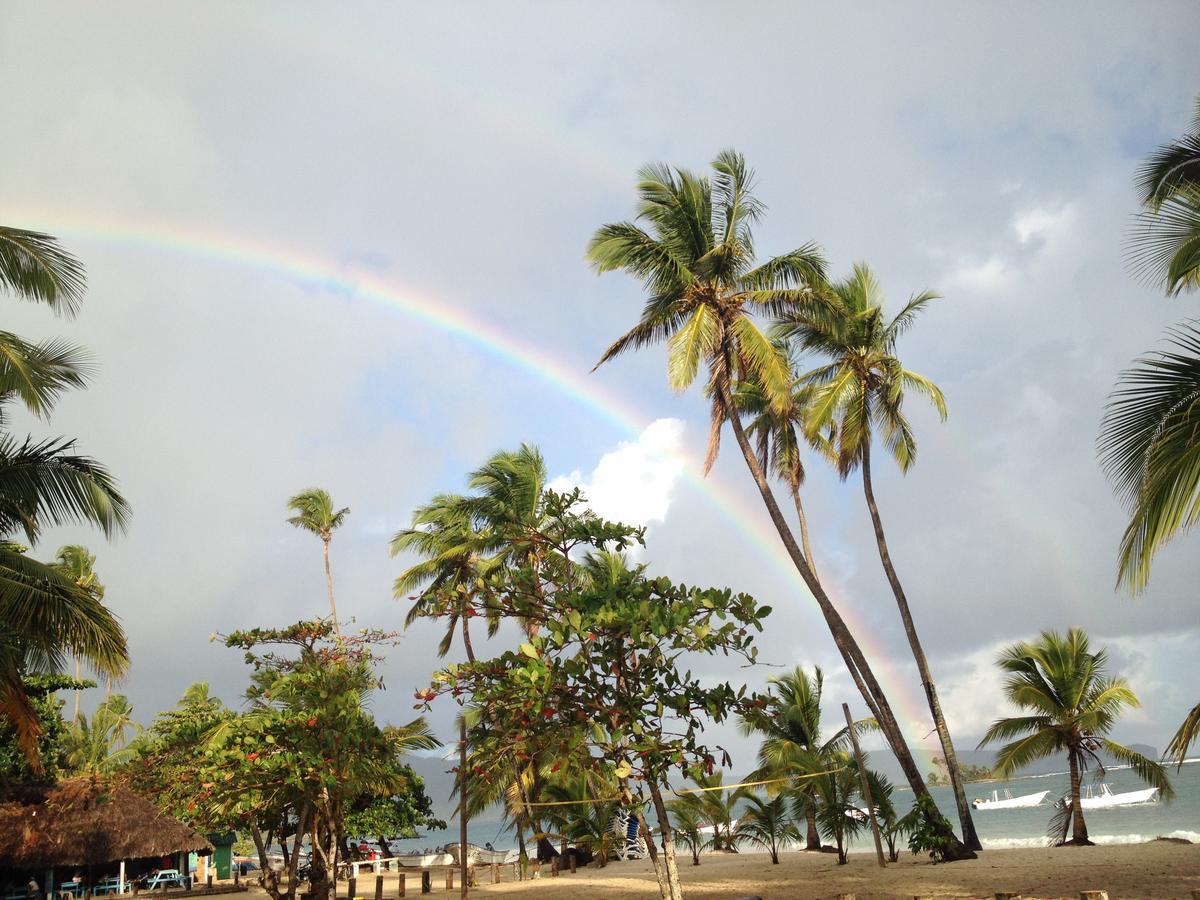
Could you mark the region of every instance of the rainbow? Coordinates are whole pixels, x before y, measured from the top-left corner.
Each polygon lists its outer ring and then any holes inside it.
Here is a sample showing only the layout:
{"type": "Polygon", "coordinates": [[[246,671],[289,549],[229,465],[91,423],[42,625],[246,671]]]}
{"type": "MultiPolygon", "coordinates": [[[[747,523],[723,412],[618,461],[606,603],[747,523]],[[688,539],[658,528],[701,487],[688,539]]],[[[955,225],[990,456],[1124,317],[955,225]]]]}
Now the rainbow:
{"type": "MultiPolygon", "coordinates": [[[[303,286],[316,294],[371,303],[468,344],[543,382],[634,439],[652,420],[606,389],[598,379],[585,378],[589,365],[567,362],[530,343],[522,342],[480,316],[410,288],[364,273],[347,274],[337,264],[252,238],[204,231],[168,222],[100,220],[76,215],[41,214],[13,209],[6,213],[6,220],[58,236],[164,252],[260,271],[303,286]]],[[[705,479],[699,461],[684,454],[681,458],[685,480],[722,515],[797,592],[812,599],[763,511],[716,479],[705,479]]],[[[871,629],[855,613],[844,597],[836,597],[839,608],[862,644],[897,710],[914,752],[933,754],[922,735],[913,733],[918,724],[929,721],[923,699],[891,670],[886,650],[871,638],[871,629]]],[[[819,634],[825,630],[814,601],[805,608],[819,634]]]]}

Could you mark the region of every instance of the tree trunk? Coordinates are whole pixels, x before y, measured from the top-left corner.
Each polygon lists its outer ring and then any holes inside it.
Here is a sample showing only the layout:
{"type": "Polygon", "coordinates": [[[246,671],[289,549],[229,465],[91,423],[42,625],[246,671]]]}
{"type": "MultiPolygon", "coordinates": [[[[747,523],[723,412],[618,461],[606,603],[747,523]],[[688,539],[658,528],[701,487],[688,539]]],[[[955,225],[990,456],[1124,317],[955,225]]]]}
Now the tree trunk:
{"type": "Polygon", "coordinates": [[[817,827],[815,810],[811,808],[805,812],[806,826],[806,850],[814,850],[818,851],[822,849],[822,843],[817,827]]]}
{"type": "MultiPolygon", "coordinates": [[[[467,835],[467,787],[468,783],[467,766],[467,728],[464,710],[460,725],[459,795],[460,840],[459,853],[461,887],[460,888],[460,897],[467,898],[469,889],[467,835]]],[[[469,631],[469,621],[463,609],[461,615],[464,647],[469,662],[476,662],[469,631]]]]}
{"type": "Polygon", "coordinates": [[[1072,836],[1071,843],[1082,845],[1092,845],[1088,837],[1088,832],[1082,811],[1081,798],[1081,784],[1082,776],[1079,764],[1077,751],[1073,748],[1068,751],[1072,808],[1072,836]]]}
{"type": "Polygon", "coordinates": [[[669,892],[665,868],[654,843],[652,831],[649,827],[644,814],[639,806],[634,814],[638,820],[640,833],[644,841],[656,875],[657,882],[662,900],[673,900],[669,892]]]}
{"type": "Polygon", "coordinates": [[[818,604],[835,643],[866,702],[874,714],[915,795],[922,796],[929,793],[884,693],[855,639],[808,564],[785,519],[734,408],[727,383],[718,386],[720,398],[740,449],[773,523],[790,558],[818,604]]]}
{"type": "Polygon", "coordinates": [[[393,859],[395,854],[392,851],[388,842],[383,835],[378,835],[377,838],[380,848],[380,854],[382,859],[393,859]]]}
{"type": "Polygon", "coordinates": [[[329,554],[330,546],[330,538],[324,538],[323,545],[324,563],[330,607],[335,634],[340,638],[340,628],[334,595],[329,554]]]}
{"type": "Polygon", "coordinates": [[[673,833],[667,810],[657,783],[653,777],[647,780],[649,790],[659,823],[664,860],[664,869],[666,876],[668,892],[668,900],[683,900],[682,886],[677,868],[673,833]]]}
{"type": "MultiPolygon", "coordinates": [[[[78,721],[80,714],[81,694],[81,690],[77,687],[75,691],[75,695],[74,714],[73,721],[78,721]]],[[[75,678],[77,682],[81,679],[81,666],[80,659],[76,656],[75,663],[75,678]]]]}
{"type": "Polygon", "coordinates": [[[791,485],[790,488],[796,510],[800,529],[802,546],[807,562],[815,577],[819,577],[815,563],[815,559],[811,547],[807,519],[801,499],[798,485],[791,485]]]}
{"type": "Polygon", "coordinates": [[[906,596],[891,559],[881,519],[873,490],[870,462],[870,440],[863,444],[862,457],[862,474],[864,493],[872,522],[881,561],[899,609],[905,632],[913,654],[943,751],[954,795],[964,842],[972,850],[978,851],[983,848],[974,827],[969,805],[965,796],[961,774],[952,740],[942,711],[928,663],[917,633],[906,596]]]}

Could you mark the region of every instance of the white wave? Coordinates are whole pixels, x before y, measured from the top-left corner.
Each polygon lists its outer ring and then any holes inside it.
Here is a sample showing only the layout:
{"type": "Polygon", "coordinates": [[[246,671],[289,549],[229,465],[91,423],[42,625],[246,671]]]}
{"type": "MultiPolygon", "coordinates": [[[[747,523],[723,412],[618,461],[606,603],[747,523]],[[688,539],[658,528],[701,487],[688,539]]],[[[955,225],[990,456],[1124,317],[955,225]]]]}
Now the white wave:
{"type": "MultiPolygon", "coordinates": [[[[1177,830],[1164,834],[1128,834],[1102,835],[1090,834],[1089,837],[1094,843],[1114,845],[1147,843],[1161,837],[1187,840],[1193,843],[1200,843],[1200,832],[1177,830]]],[[[986,849],[1040,848],[1048,846],[1048,839],[1044,837],[1035,838],[1002,838],[992,839],[984,838],[981,842],[986,849]]]]}

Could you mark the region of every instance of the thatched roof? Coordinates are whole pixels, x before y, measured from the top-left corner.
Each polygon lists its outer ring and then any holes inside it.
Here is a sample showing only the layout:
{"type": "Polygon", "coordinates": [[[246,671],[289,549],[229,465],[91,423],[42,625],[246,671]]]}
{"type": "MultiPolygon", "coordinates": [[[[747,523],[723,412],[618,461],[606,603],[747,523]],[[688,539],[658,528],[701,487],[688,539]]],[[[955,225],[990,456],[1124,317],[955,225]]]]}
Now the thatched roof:
{"type": "Polygon", "coordinates": [[[211,851],[213,847],[203,835],[157,809],[150,801],[124,788],[105,786],[89,779],[75,779],[52,786],[19,786],[0,797],[0,868],[21,869],[40,869],[52,866],[77,866],[166,855],[178,852],[211,851]]]}

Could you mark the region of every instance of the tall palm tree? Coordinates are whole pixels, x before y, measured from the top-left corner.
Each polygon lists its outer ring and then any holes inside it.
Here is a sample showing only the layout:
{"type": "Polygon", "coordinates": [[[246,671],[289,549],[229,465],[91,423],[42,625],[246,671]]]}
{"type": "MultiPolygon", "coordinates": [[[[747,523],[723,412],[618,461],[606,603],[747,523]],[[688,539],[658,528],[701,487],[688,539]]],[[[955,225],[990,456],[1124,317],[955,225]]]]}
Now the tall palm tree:
{"type": "MultiPolygon", "coordinates": [[[[83,659],[98,675],[121,676],[128,664],[128,651],[120,624],[102,603],[52,566],[32,559],[12,538],[20,532],[31,547],[46,527],[85,522],[98,526],[107,537],[125,528],[130,509],[107,470],[94,460],[76,453],[73,441],[65,439],[34,440],[0,433],[0,620],[5,626],[0,632],[0,714],[15,726],[21,746],[36,771],[41,769],[36,750],[40,726],[21,679],[22,672],[58,670],[69,653],[83,659]]],[[[83,299],[84,267],[49,235],[0,225],[0,292],[49,306],[56,313],[73,316],[83,299]]],[[[37,417],[46,418],[63,391],[86,385],[87,358],[79,348],[59,340],[33,344],[7,332],[0,332],[0,428],[6,423],[5,404],[16,400],[37,417]]]]}
{"type": "Polygon", "coordinates": [[[915,295],[890,322],[884,314],[882,290],[869,268],[859,263],[850,277],[831,286],[831,290],[840,302],[835,308],[792,311],[783,316],[778,329],[803,349],[828,358],[830,362],[807,375],[806,381],[821,387],[811,406],[810,433],[819,433],[836,423],[837,468],[842,478],[861,468],[862,484],[880,559],[896,602],[946,760],[965,844],[973,850],[982,849],[970,812],[954,747],[904,589],[893,563],[873,487],[871,448],[877,433],[903,473],[908,471],[916,459],[916,441],[902,407],[907,390],[928,397],[944,420],[947,411],[941,390],[929,379],[904,367],[895,352],[898,339],[937,295],[928,291],[915,295]]]}
{"type": "Polygon", "coordinates": [[[350,511],[349,507],[336,509],[329,493],[321,488],[311,488],[294,495],[287,503],[288,509],[295,514],[287,519],[290,524],[315,535],[322,540],[324,563],[331,614],[335,633],[340,636],[340,628],[334,594],[329,551],[334,531],[342,526],[350,511]]]}
{"type": "MultiPolygon", "coordinates": [[[[81,545],[66,545],[59,548],[53,565],[62,574],[71,580],[81,589],[91,594],[98,600],[103,600],[105,589],[95,570],[96,555],[81,545]]],[[[73,719],[78,719],[80,714],[81,692],[78,686],[75,691],[75,705],[73,719]]],[[[76,656],[75,665],[75,678],[77,682],[81,679],[81,660],[76,656]]],[[[111,679],[109,692],[111,695],[111,679]]]]}
{"type": "MultiPolygon", "coordinates": [[[[848,728],[843,727],[827,737],[822,733],[821,706],[823,690],[823,671],[815,666],[812,677],[798,665],[792,671],[770,678],[770,698],[766,707],[759,714],[742,719],[740,726],[743,735],[759,734],[763,737],[758,754],[758,768],[748,777],[751,781],[806,776],[836,767],[835,757],[849,748],[848,728]]],[[[782,787],[778,791],[795,793],[797,811],[806,821],[805,850],[821,850],[822,846],[817,824],[814,784],[806,780],[793,789],[782,787]]],[[[855,724],[859,731],[877,727],[873,720],[862,720],[855,724]]]]}
{"type": "Polygon", "coordinates": [[[1100,767],[1100,751],[1131,767],[1147,783],[1158,788],[1164,800],[1175,795],[1162,765],[1107,737],[1125,708],[1141,706],[1137,698],[1123,678],[1105,676],[1107,653],[1102,649],[1092,653],[1088,636],[1081,629],[1070,629],[1066,635],[1044,630],[1036,642],[1017,642],[1002,653],[997,664],[1007,675],[1003,690],[1011,703],[1030,714],[995,720],[978,746],[1000,741],[1010,741],[999,748],[994,773],[1004,779],[1033,761],[1063,752],[1067,754],[1070,776],[1072,833],[1071,844],[1090,844],[1080,801],[1081,778],[1093,767],[1100,767]]]}
{"type": "Polygon", "coordinates": [[[665,341],[668,346],[668,382],[679,391],[693,383],[704,363],[712,412],[706,467],[716,459],[722,426],[728,422],[781,541],[817,603],[852,677],[879,724],[915,793],[929,793],[883,690],[857,642],[818,579],[783,514],[732,398],[732,382],[757,383],[774,404],[785,406],[794,381],[786,361],[754,322],[753,314],[777,315],[834,304],[825,297],[825,260],[811,243],[755,266],[752,227],[765,209],[753,194],[752,174],[739,154],[726,150],[715,159],[709,178],[656,164],[640,171],[638,218],[647,228],[631,221],[605,225],[594,234],[586,253],[597,272],[624,271],[643,281],[648,296],[639,322],[605,351],[598,366],[628,351],[665,341]]]}
{"type": "Polygon", "coordinates": [[[130,745],[129,732],[136,736],[142,729],[132,720],[132,708],[124,694],[114,694],[99,705],[90,718],[79,716],[69,725],[66,738],[68,763],[77,775],[99,775],[111,773],[133,757],[134,751],[130,745]]]}
{"type": "MultiPolygon", "coordinates": [[[[1200,325],[1194,321],[1179,324],[1170,336],[1172,350],[1141,359],[1121,376],[1109,400],[1098,443],[1099,453],[1109,477],[1132,514],[1119,550],[1118,580],[1136,594],[1146,586],[1155,553],[1179,532],[1189,530],[1200,518],[1200,441],[1196,438],[1200,412],[1200,325]]],[[[1200,288],[1200,100],[1198,96],[1192,127],[1181,139],[1156,149],[1137,173],[1143,208],[1128,243],[1135,270],[1173,295],[1200,288]]],[[[1188,714],[1167,749],[1180,764],[1200,734],[1200,707],[1199,703],[1188,714]]]]}

